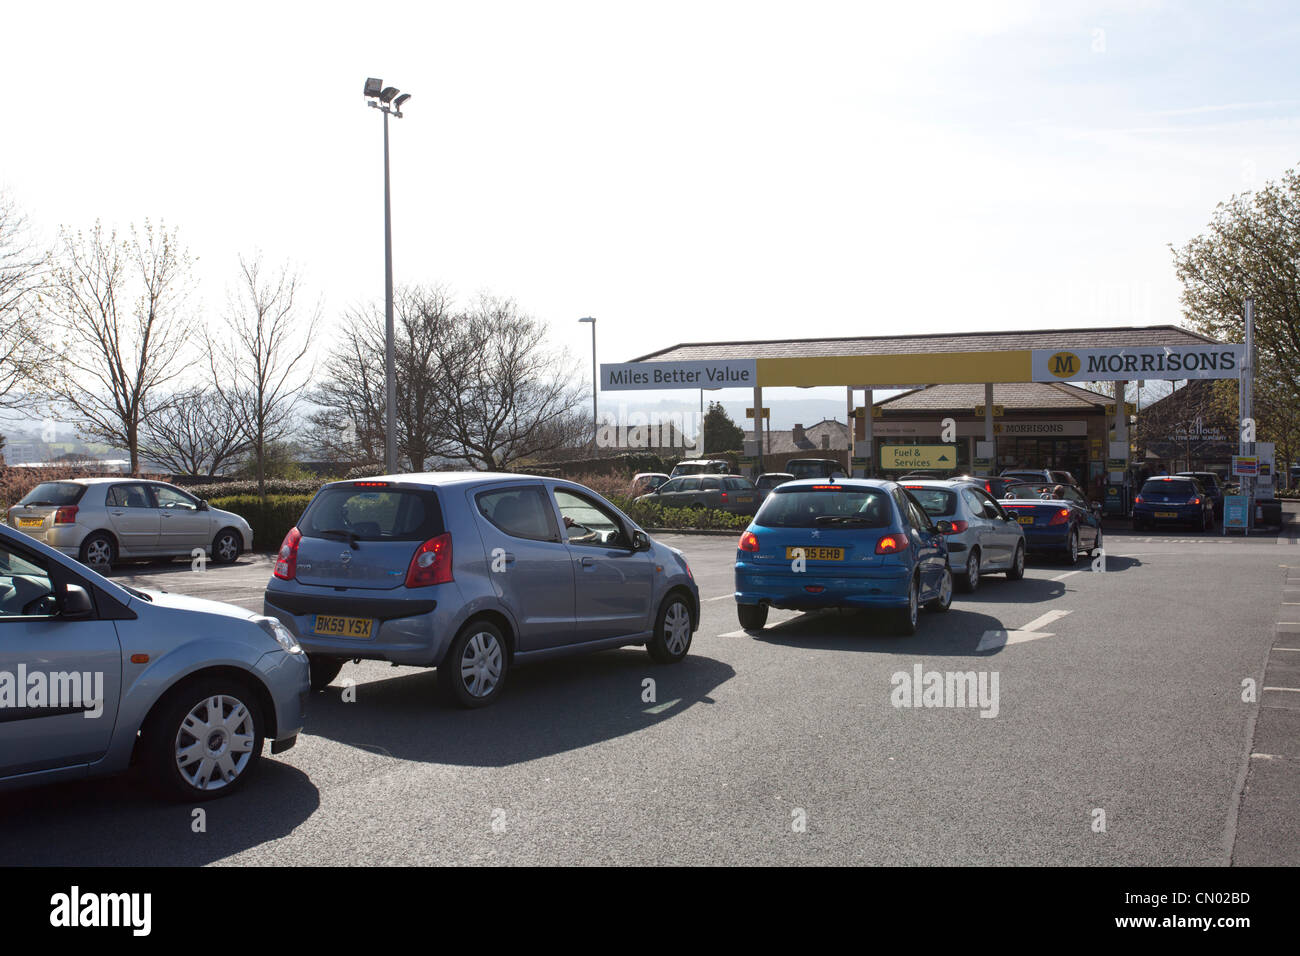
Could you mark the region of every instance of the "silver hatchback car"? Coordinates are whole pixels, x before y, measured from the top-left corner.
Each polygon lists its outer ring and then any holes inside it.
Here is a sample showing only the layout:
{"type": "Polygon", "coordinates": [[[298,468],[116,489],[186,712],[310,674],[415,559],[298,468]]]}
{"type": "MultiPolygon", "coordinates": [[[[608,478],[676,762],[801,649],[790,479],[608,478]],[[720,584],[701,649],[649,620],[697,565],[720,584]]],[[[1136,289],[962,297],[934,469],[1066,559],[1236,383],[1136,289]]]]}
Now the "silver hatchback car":
{"type": "Polygon", "coordinates": [[[293,745],[302,726],[309,689],[309,664],[293,636],[276,620],[214,601],[119,586],[44,544],[0,526],[0,790],[119,772],[137,763],[165,796],[190,803],[230,794],[245,783],[258,761],[266,739],[277,754],[293,745]]]}
{"type": "Polygon", "coordinates": [[[945,535],[948,547],[948,563],[959,588],[968,593],[976,592],[984,573],[1004,572],[1009,580],[1020,580],[1024,575],[1026,547],[1022,527],[985,489],[982,481],[956,479],[905,482],[904,486],[934,521],[945,520],[951,523],[953,530],[945,535]]]}
{"type": "Polygon", "coordinates": [[[243,516],[210,507],[207,502],[164,482],[126,477],[64,479],[39,484],[6,512],[8,525],[87,565],[105,570],[120,558],[138,558],[188,556],[200,548],[217,563],[231,563],[253,546],[253,531],[243,516]]]}
{"type": "Polygon", "coordinates": [[[283,543],[264,597],[264,612],[283,621],[309,653],[314,689],[328,685],[348,659],[367,659],[436,668],[440,691],[449,702],[469,708],[489,704],[500,695],[511,667],[529,661],[629,645],[644,645],[657,663],[672,663],[685,658],[700,617],[698,589],[682,552],[656,542],[616,507],[584,486],[559,479],[475,472],[396,475],[327,484],[317,493],[283,543]]]}

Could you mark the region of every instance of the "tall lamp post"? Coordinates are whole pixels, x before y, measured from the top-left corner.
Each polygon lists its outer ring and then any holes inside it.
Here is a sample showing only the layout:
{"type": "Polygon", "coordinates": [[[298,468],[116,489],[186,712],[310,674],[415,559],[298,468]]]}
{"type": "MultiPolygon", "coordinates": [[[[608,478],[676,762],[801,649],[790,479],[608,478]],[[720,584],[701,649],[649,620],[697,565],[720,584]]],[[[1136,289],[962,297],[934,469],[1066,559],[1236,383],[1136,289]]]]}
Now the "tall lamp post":
{"type": "Polygon", "coordinates": [[[593,397],[593,423],[592,453],[595,458],[596,456],[599,427],[597,416],[597,388],[598,382],[596,352],[596,317],[584,317],[577,320],[581,323],[590,323],[592,334],[593,397]]]}
{"type": "Polygon", "coordinates": [[[388,115],[402,118],[402,105],[410,98],[410,94],[400,94],[396,87],[384,87],[381,79],[367,77],[363,91],[370,107],[379,108],[384,115],[384,218],[385,244],[385,308],[386,312],[385,349],[386,415],[385,442],[385,468],[390,475],[397,472],[396,392],[392,255],[388,115]]]}

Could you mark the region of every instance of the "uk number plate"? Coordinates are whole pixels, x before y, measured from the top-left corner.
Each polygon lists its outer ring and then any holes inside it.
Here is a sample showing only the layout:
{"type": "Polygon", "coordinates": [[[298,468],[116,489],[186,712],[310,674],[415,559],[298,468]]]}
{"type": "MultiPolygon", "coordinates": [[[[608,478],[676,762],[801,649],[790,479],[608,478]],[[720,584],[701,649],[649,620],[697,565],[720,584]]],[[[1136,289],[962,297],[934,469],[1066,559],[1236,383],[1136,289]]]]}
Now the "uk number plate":
{"type": "Polygon", "coordinates": [[[801,551],[803,559],[810,560],[843,561],[843,548],[813,547],[798,548],[789,546],[786,550],[786,559],[791,560],[798,558],[801,551]]]}
{"type": "Polygon", "coordinates": [[[360,618],[323,615],[316,615],[313,630],[315,634],[323,636],[334,636],[367,639],[372,636],[373,620],[360,618]]]}

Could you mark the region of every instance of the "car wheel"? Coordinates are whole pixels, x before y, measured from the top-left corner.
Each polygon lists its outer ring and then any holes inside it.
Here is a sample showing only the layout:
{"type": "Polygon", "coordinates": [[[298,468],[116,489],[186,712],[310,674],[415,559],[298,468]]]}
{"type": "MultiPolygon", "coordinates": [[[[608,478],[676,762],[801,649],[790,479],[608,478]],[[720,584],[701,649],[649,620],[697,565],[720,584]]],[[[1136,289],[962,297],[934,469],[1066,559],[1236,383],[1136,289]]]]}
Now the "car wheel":
{"type": "Polygon", "coordinates": [[[1103,533],[1099,527],[1097,530],[1093,547],[1094,552],[1104,550],[1103,533]]]}
{"type": "Polygon", "coordinates": [[[212,550],[212,557],[214,562],[220,564],[230,564],[236,561],[242,550],[242,537],[236,530],[227,528],[219,532],[213,541],[212,550]]]}
{"type": "Polygon", "coordinates": [[[1072,529],[1070,533],[1065,553],[1065,560],[1068,565],[1073,565],[1077,563],[1079,555],[1079,542],[1077,529],[1072,529]]]}
{"type": "Polygon", "coordinates": [[[653,634],[645,647],[655,663],[663,664],[674,663],[683,659],[689,650],[693,637],[690,607],[687,600],[679,593],[673,593],[666,598],[658,613],[653,634]]]}
{"type": "Polygon", "coordinates": [[[741,628],[747,631],[761,631],[765,625],[768,614],[768,606],[763,604],[757,605],[751,605],[737,604],[738,617],[741,628]]]}
{"type": "Polygon", "coordinates": [[[319,691],[327,687],[340,672],[345,662],[345,658],[317,655],[308,655],[310,670],[310,683],[312,691],[319,691]]]}
{"type": "Polygon", "coordinates": [[[117,558],[117,549],[111,536],[104,532],[94,532],[86,537],[81,544],[79,558],[82,563],[103,574],[108,571],[117,558]]]}
{"type": "Polygon", "coordinates": [[[1007,570],[1006,574],[1007,580],[1020,580],[1024,577],[1025,565],[1025,552],[1023,544],[1018,543],[1016,548],[1011,567],[1007,570]]]}
{"type": "Polygon", "coordinates": [[[969,554],[965,571],[961,578],[961,586],[963,591],[967,593],[973,593],[977,591],[980,583],[980,574],[981,560],[978,548],[973,548],[969,554]]]}
{"type": "Polygon", "coordinates": [[[895,630],[902,636],[912,636],[917,632],[919,617],[919,586],[915,574],[910,580],[907,606],[894,612],[895,616],[895,630]]]}
{"type": "Polygon", "coordinates": [[[443,661],[437,668],[437,680],[444,699],[457,706],[465,708],[476,708],[488,705],[498,698],[504,685],[509,665],[507,645],[499,629],[488,620],[470,621],[452,643],[443,661]]]}
{"type": "Polygon", "coordinates": [[[176,690],[150,718],[141,734],[143,763],[153,786],[169,799],[185,802],[202,801],[229,795],[245,784],[261,756],[264,728],[260,707],[252,690],[242,682],[228,678],[203,678],[176,690]]]}
{"type": "Polygon", "coordinates": [[[926,604],[928,610],[938,612],[945,612],[950,609],[953,596],[953,577],[949,568],[945,567],[940,585],[939,596],[926,604]]]}

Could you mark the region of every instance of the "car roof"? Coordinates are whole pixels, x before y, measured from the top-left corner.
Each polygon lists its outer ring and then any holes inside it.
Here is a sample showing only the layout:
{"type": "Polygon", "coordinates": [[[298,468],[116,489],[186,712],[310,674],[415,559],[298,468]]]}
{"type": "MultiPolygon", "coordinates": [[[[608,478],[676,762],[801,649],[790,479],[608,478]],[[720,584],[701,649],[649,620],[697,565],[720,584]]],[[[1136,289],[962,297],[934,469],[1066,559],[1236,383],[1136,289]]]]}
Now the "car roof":
{"type": "Polygon", "coordinates": [[[856,490],[866,488],[889,491],[896,487],[900,487],[898,483],[888,479],[850,478],[845,477],[836,479],[820,478],[794,479],[783,484],[779,487],[784,490],[797,490],[804,487],[822,486],[828,484],[834,484],[842,486],[846,490],[856,490]]]}
{"type": "Polygon", "coordinates": [[[759,475],[758,478],[769,477],[787,477],[793,479],[793,474],[786,472],[764,472],[759,475]]]}

